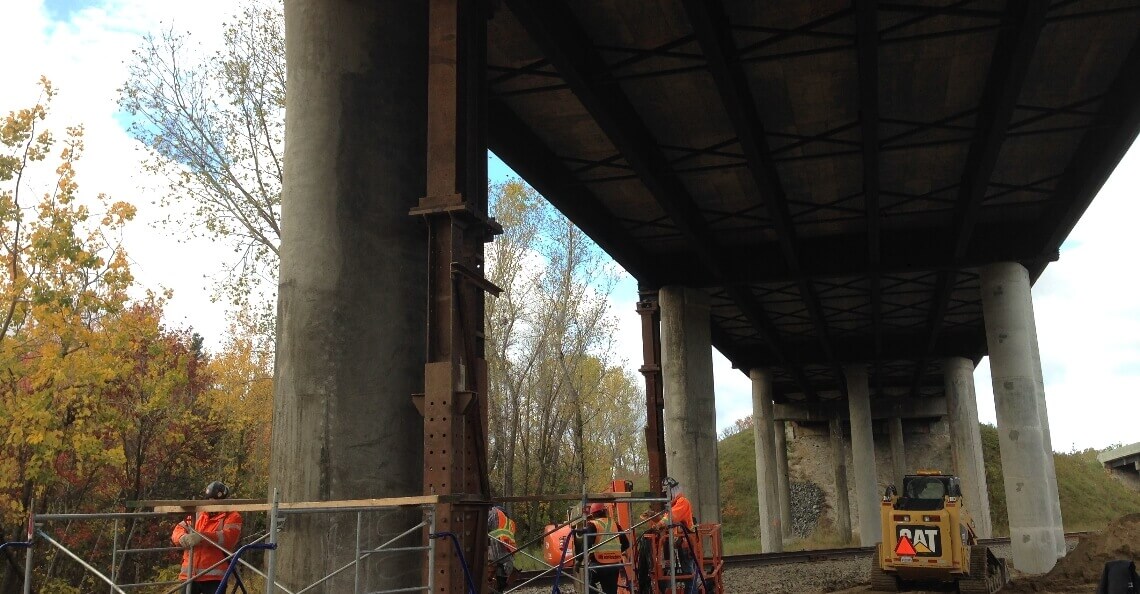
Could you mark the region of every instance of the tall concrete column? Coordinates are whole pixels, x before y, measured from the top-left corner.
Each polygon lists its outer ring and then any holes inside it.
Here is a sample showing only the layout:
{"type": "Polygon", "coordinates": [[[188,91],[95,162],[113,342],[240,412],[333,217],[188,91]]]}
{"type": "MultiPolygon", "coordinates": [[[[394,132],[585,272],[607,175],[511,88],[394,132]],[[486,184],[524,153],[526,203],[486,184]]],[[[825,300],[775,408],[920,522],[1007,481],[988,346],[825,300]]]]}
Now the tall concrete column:
{"type": "Polygon", "coordinates": [[[778,495],[783,533],[784,539],[792,536],[792,524],[790,506],[790,481],[787,456],[787,442],[785,421],[777,420],[774,425],[778,489],[778,495]]]}
{"type": "Polygon", "coordinates": [[[782,551],[782,543],[783,531],[779,506],[778,483],[778,471],[773,423],[772,376],[770,369],[751,369],[749,375],[752,382],[753,422],[755,448],[757,486],[757,496],[761,529],[761,546],[764,553],[782,551]]]}
{"type": "Polygon", "coordinates": [[[979,537],[992,538],[992,525],[979,425],[973,372],[974,366],[971,360],[961,357],[951,357],[943,361],[944,382],[951,436],[951,449],[955,474],[960,477],[965,503],[973,516],[979,537]]]}
{"type": "Polygon", "coordinates": [[[832,461],[834,469],[836,501],[835,505],[836,523],[837,531],[842,542],[846,543],[852,540],[852,526],[849,499],[849,488],[847,479],[846,456],[842,424],[842,419],[834,418],[829,421],[829,429],[832,461]]]}
{"type": "Polygon", "coordinates": [[[1054,451],[1052,446],[1050,426],[1039,347],[1037,341],[1037,332],[1035,320],[1032,310],[1032,298],[1030,293],[1029,302],[1030,314],[1029,318],[1030,328],[1030,334],[1033,338],[1033,360],[1039,399],[1043,433],[1043,444],[1045,448],[1047,467],[1047,475],[1051,492],[1050,500],[1052,508],[1054,539],[1054,544],[1058,559],[1065,557],[1068,551],[1065,539],[1059,496],[1059,488],[1056,477],[1054,451]]]}
{"type": "Polygon", "coordinates": [[[661,352],[663,387],[665,406],[665,441],[670,475],[679,481],[693,505],[697,521],[701,523],[720,523],[719,480],[712,363],[711,331],[708,296],[703,291],[677,286],[667,286],[659,289],[659,303],[661,310],[661,352]]]}
{"type": "Polygon", "coordinates": [[[1015,262],[988,265],[982,269],[981,290],[995,402],[1014,563],[1019,570],[1031,574],[1046,573],[1056,564],[1058,549],[1055,524],[1061,522],[1053,513],[1058,506],[1051,450],[1048,435],[1037,340],[1034,325],[1029,277],[1025,268],[1015,262]]]}
{"type": "Polygon", "coordinates": [[[879,520],[879,496],[871,416],[869,383],[866,368],[862,365],[847,365],[844,369],[847,380],[849,410],[852,440],[853,467],[855,482],[855,494],[859,511],[860,541],[861,546],[871,546],[881,541],[881,526],[879,520]]]}
{"type": "MultiPolygon", "coordinates": [[[[420,495],[422,488],[422,423],[410,396],[422,388],[425,350],[427,246],[424,224],[408,214],[425,192],[427,12],[420,3],[366,3],[343,0],[285,0],[288,80],[279,286],[270,487],[278,489],[283,502],[354,499],[420,495]]],[[[297,589],[354,560],[357,522],[355,513],[294,516],[284,525],[277,554],[277,577],[284,586],[297,589]]],[[[373,556],[361,565],[362,582],[371,590],[406,587],[423,582],[418,553],[373,556]]],[[[366,544],[374,547],[419,522],[419,511],[364,515],[366,544]]],[[[354,572],[344,572],[315,590],[316,594],[353,591],[354,572]]]]}
{"type": "Polygon", "coordinates": [[[888,421],[889,434],[892,458],[893,475],[890,482],[901,488],[901,483],[904,476],[908,471],[906,457],[905,443],[902,424],[902,419],[899,417],[891,417],[888,421]]]}

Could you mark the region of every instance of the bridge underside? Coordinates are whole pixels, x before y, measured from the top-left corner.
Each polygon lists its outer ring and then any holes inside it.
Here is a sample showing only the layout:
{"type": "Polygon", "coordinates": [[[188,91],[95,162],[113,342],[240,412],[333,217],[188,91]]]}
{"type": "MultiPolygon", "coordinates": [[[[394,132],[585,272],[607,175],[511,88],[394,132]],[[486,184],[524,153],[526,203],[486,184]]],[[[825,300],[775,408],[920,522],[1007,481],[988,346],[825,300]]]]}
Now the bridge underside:
{"type": "MultiPolygon", "coordinates": [[[[916,414],[942,406],[964,440],[954,454],[976,454],[971,475],[982,479],[971,362],[988,352],[994,364],[995,395],[1016,565],[1028,573],[1048,571],[1064,548],[1047,419],[1029,290],[1140,129],[1140,0],[903,1],[528,0],[365,3],[348,0],[286,0],[289,80],[271,482],[286,502],[425,494],[452,495],[459,503],[440,508],[437,535],[456,535],[456,552],[441,547],[422,569],[411,554],[373,562],[361,572],[383,587],[406,587],[429,575],[440,592],[466,590],[466,558],[480,583],[488,485],[482,319],[482,246],[498,229],[486,216],[485,149],[489,146],[630,272],[642,287],[652,476],[664,470],[662,426],[687,418],[703,439],[715,436],[710,343],[752,377],[763,462],[770,469],[784,438],[772,402],[830,415],[833,444],[844,435],[836,410],[849,412],[856,497],[864,518],[877,508],[872,421],[891,397],[910,401],[916,414]]],[[[289,578],[328,574],[353,552],[337,535],[343,520],[319,519],[285,527],[282,544],[303,543],[281,566],[289,578]]],[[[689,490],[706,522],[718,515],[715,464],[710,478],[682,482],[711,492],[689,490]]],[[[377,534],[398,535],[416,522],[396,515],[377,522],[377,534]]],[[[710,466],[681,446],[678,466],[696,478],[710,466]]],[[[325,591],[348,591],[344,574],[325,591]]],[[[781,504],[766,492],[768,512],[781,504]]],[[[897,413],[890,432],[902,436],[897,413]]],[[[882,535],[863,531],[864,544],[882,535]]]]}
{"type": "Polygon", "coordinates": [[[1133,2],[813,2],[649,1],[535,2],[507,0],[488,25],[489,147],[601,245],[649,291],[671,284],[699,288],[710,298],[714,345],[739,368],[772,367],[776,401],[811,400],[844,393],[843,363],[868,363],[872,389],[904,388],[913,396],[941,395],[941,375],[933,361],[946,355],[978,359],[986,353],[977,267],[994,262],[1020,262],[1036,280],[1140,128],[1136,72],[1140,72],[1140,4],[1133,2]]]}

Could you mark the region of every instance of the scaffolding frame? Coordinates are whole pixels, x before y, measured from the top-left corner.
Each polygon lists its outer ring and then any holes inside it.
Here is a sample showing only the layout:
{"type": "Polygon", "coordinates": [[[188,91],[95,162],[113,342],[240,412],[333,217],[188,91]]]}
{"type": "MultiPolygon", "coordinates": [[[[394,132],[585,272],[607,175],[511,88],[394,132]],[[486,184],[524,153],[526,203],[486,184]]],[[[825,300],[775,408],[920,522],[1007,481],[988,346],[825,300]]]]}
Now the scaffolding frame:
{"type": "MultiPolygon", "coordinates": [[[[31,594],[36,548],[42,543],[78,564],[87,573],[106,585],[112,594],[129,594],[134,590],[146,587],[173,586],[163,594],[173,594],[188,587],[193,578],[200,574],[192,566],[190,580],[162,581],[119,584],[117,571],[120,561],[131,554],[162,554],[182,549],[175,547],[119,548],[119,521],[222,511],[263,512],[268,514],[268,530],[231,551],[206,538],[202,541],[221,550],[226,556],[202,572],[229,562],[229,567],[219,586],[218,594],[224,594],[237,567],[246,568],[265,579],[265,594],[304,594],[348,570],[355,570],[353,594],[390,594],[434,591],[434,562],[437,540],[455,536],[448,532],[436,532],[437,505],[448,503],[443,497],[423,496],[399,498],[281,503],[276,492],[272,503],[203,503],[192,505],[155,505],[153,511],[139,511],[92,513],[35,513],[34,508],[29,513],[26,540],[0,543],[0,548],[26,548],[23,593],[31,594]],[[354,558],[311,583],[294,590],[276,581],[277,534],[283,520],[292,514],[356,513],[355,548],[354,558]],[[360,570],[361,561],[372,556],[413,551],[422,553],[427,569],[425,582],[415,586],[364,592],[360,570]],[[72,522],[113,520],[111,571],[104,571],[53,536],[46,526],[56,522],[72,522]],[[418,506],[423,512],[423,520],[376,546],[366,543],[363,533],[364,514],[405,509],[418,506]],[[265,550],[265,572],[241,557],[250,550],[265,550]]],[[[458,552],[470,593],[477,594],[471,574],[462,555],[458,552]]]]}
{"type": "MultiPolygon", "coordinates": [[[[552,591],[557,591],[560,578],[564,575],[574,583],[575,589],[582,587],[587,593],[604,594],[598,587],[586,583],[590,565],[590,553],[624,535],[630,538],[630,554],[622,554],[621,571],[626,576],[627,584],[636,584],[635,562],[637,551],[636,539],[637,529],[648,525],[661,516],[665,517],[667,526],[674,525],[668,498],[619,492],[584,494],[573,499],[565,495],[504,498],[509,501],[526,503],[571,500],[577,502],[581,511],[593,503],[622,504],[648,503],[651,509],[662,507],[662,511],[650,514],[618,532],[597,534],[593,544],[582,550],[575,549],[574,555],[566,559],[565,554],[571,541],[582,529],[573,527],[583,525],[587,517],[581,514],[570,517],[528,541],[517,545],[515,550],[489,561],[489,566],[509,557],[524,557],[545,566],[539,574],[504,590],[499,594],[512,594],[530,586],[538,580],[554,575],[556,580],[552,591]],[[546,537],[568,526],[572,527],[562,548],[562,556],[558,565],[553,565],[527,551],[528,548],[543,542],[546,537]],[[569,565],[577,570],[569,572],[563,570],[569,565]]],[[[673,530],[668,530],[671,545],[675,546],[673,530]]],[[[488,540],[494,540],[489,534],[488,540]]],[[[673,590],[676,586],[674,577],[673,590]]]]}

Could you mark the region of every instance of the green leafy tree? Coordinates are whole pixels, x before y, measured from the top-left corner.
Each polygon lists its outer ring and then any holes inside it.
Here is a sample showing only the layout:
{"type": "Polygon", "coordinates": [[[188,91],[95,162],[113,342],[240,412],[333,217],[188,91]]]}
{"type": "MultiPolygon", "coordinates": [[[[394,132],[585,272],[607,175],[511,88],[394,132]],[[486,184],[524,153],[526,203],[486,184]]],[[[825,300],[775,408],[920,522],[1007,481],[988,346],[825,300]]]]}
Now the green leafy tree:
{"type": "Polygon", "coordinates": [[[211,55],[192,43],[190,34],[171,29],[145,38],[128,65],[128,80],[120,90],[122,107],[135,118],[131,132],[150,149],[143,166],[169,182],[160,202],[171,212],[166,222],[181,230],[187,228],[230,245],[236,254],[225,277],[218,279],[219,294],[238,304],[252,303],[262,319],[258,322],[262,331],[271,332],[280,240],[280,200],[283,172],[285,75],[283,10],[281,2],[251,0],[244,3],[235,19],[225,25],[222,48],[211,55]]]}
{"type": "MultiPolygon", "coordinates": [[[[486,329],[490,392],[490,426],[489,455],[494,490],[505,495],[580,491],[584,480],[588,489],[603,489],[614,477],[644,475],[642,394],[635,378],[621,370],[612,338],[616,323],[609,309],[608,294],[616,278],[596,246],[522,181],[515,179],[490,188],[494,213],[504,227],[504,234],[488,247],[488,278],[503,289],[502,295],[487,300],[486,329]]],[[[542,524],[561,515],[561,510],[533,504],[514,511],[532,531],[541,529],[542,524]]]]}
{"type": "MultiPolygon", "coordinates": [[[[69,127],[59,139],[48,127],[53,87],[45,79],[40,100],[34,107],[10,112],[0,124],[0,539],[23,539],[25,518],[33,501],[38,512],[99,512],[119,508],[129,500],[187,498],[215,479],[263,492],[267,467],[270,353],[252,315],[237,315],[229,340],[214,360],[202,349],[203,339],[191,331],[166,328],[161,320],[167,295],[150,294],[134,302],[127,297],[133,281],[119,235],[134,213],[134,207],[101,194],[80,196],[75,167],[83,152],[82,127],[69,127]]],[[[102,587],[87,573],[52,550],[37,556],[35,583],[42,592],[90,592],[102,587]]],[[[100,567],[110,566],[111,523],[83,522],[50,529],[67,546],[100,567]]],[[[118,536],[120,547],[165,547],[170,527],[126,522],[118,536]]],[[[155,558],[120,557],[117,568],[121,578],[140,583],[155,577],[155,558]]],[[[0,560],[0,593],[21,592],[22,568],[14,555],[0,560]]]]}

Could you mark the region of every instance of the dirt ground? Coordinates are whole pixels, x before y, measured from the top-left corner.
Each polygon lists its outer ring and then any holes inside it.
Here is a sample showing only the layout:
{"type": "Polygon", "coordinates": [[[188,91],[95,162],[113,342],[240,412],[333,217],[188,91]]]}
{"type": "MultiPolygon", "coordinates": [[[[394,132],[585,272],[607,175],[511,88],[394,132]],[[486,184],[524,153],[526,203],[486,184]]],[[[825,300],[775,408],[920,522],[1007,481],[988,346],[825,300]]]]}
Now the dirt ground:
{"type": "Polygon", "coordinates": [[[1106,562],[1121,559],[1140,561],[1140,514],[1130,514],[1112,522],[1102,531],[1081,539],[1080,543],[1047,574],[1043,576],[1014,579],[1009,588],[1009,592],[1091,592],[1095,590],[1106,562]]]}

